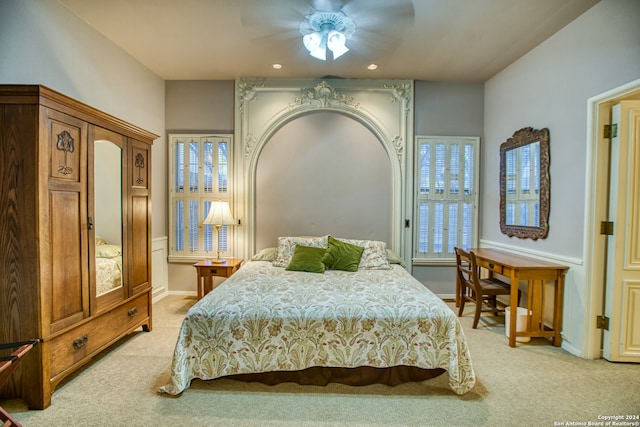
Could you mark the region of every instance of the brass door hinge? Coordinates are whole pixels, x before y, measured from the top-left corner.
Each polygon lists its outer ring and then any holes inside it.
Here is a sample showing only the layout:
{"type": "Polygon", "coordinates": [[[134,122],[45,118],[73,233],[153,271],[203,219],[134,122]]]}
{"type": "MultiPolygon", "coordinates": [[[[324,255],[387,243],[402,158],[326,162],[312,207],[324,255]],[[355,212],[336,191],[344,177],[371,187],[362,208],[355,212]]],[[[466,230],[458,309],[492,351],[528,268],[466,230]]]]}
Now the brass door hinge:
{"type": "Polygon", "coordinates": [[[608,139],[617,137],[617,124],[612,124],[610,125],[604,125],[604,138],[608,138],[608,139]]]}
{"type": "Polygon", "coordinates": [[[602,221],[601,223],[600,230],[600,234],[603,235],[613,235],[614,233],[614,223],[610,221],[602,221]]]}
{"type": "Polygon", "coordinates": [[[605,316],[597,316],[596,327],[598,329],[610,330],[609,329],[609,318],[605,316]]]}

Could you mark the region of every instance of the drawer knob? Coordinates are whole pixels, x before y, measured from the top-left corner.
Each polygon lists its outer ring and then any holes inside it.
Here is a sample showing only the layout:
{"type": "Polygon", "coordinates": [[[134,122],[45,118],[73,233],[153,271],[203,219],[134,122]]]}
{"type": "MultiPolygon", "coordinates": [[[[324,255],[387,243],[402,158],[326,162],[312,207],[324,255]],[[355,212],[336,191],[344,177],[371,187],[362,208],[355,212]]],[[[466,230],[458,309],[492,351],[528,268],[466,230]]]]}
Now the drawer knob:
{"type": "Polygon", "coordinates": [[[73,346],[75,349],[79,349],[86,345],[88,341],[88,337],[86,334],[78,338],[73,341],[73,346]]]}
{"type": "Polygon", "coordinates": [[[128,311],[128,317],[131,318],[135,316],[136,316],[138,311],[136,307],[134,307],[128,311]]]}
{"type": "Polygon", "coordinates": [[[210,274],[217,274],[217,269],[211,269],[210,272],[210,274]]]}
{"type": "Polygon", "coordinates": [[[494,267],[494,263],[489,263],[489,267],[493,269],[494,267]]]}

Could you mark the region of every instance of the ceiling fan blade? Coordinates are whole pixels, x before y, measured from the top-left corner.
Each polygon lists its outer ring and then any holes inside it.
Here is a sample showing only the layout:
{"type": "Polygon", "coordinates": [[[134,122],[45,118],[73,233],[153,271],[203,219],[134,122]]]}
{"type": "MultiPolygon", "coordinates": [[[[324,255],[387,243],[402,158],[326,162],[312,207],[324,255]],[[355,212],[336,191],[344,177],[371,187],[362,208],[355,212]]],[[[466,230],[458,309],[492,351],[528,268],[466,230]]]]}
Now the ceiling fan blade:
{"type": "Polygon", "coordinates": [[[299,36],[299,27],[304,18],[313,8],[312,0],[272,0],[268,1],[260,0],[244,0],[242,4],[241,13],[241,22],[247,36],[251,39],[261,39],[282,40],[288,38],[299,36]]]}

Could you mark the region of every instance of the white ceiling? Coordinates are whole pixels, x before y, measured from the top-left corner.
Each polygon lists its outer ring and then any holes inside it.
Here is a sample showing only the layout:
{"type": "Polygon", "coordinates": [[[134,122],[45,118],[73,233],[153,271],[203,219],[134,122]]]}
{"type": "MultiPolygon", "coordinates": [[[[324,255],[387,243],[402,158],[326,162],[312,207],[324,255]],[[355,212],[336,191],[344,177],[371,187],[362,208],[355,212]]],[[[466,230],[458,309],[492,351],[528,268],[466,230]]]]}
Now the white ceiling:
{"type": "Polygon", "coordinates": [[[318,78],[322,77],[411,79],[437,81],[484,82],[596,4],[598,0],[155,0],[57,0],[67,8],[165,80],[229,80],[241,77],[318,78]],[[346,42],[352,50],[335,61],[322,62],[308,55],[302,43],[298,25],[314,7],[341,8],[356,22],[356,34],[346,42]],[[369,71],[366,67],[371,63],[379,64],[377,70],[369,71]],[[280,63],[284,67],[277,71],[272,68],[272,63],[280,63]]]}

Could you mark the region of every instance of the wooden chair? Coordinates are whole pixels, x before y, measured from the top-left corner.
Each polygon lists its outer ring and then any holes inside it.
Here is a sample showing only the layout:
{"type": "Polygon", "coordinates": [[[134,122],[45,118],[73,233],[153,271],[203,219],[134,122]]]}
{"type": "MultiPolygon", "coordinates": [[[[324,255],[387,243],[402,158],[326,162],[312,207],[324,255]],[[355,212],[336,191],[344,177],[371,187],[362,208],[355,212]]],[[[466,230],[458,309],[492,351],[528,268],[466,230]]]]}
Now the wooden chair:
{"type": "MultiPolygon", "coordinates": [[[[4,384],[17,367],[19,362],[23,359],[23,357],[32,347],[40,341],[36,340],[30,340],[32,341],[19,342],[4,344],[0,344],[0,350],[14,349],[15,347],[16,350],[8,356],[0,357],[0,387],[4,384]]],[[[19,427],[22,425],[7,413],[1,406],[0,408],[0,421],[2,421],[2,427],[14,426],[19,427]]]]}
{"type": "MultiPolygon", "coordinates": [[[[468,252],[456,247],[457,279],[457,285],[459,292],[459,307],[458,316],[461,317],[464,310],[465,302],[468,301],[475,303],[475,315],[472,328],[476,329],[482,312],[493,312],[495,316],[500,312],[505,312],[504,308],[509,305],[504,303],[496,298],[499,295],[509,296],[511,291],[510,285],[496,278],[480,278],[480,269],[477,265],[474,252],[468,252]],[[485,301],[489,307],[484,309],[485,301]]],[[[519,304],[521,294],[520,290],[518,290],[518,302],[519,304]]]]}

